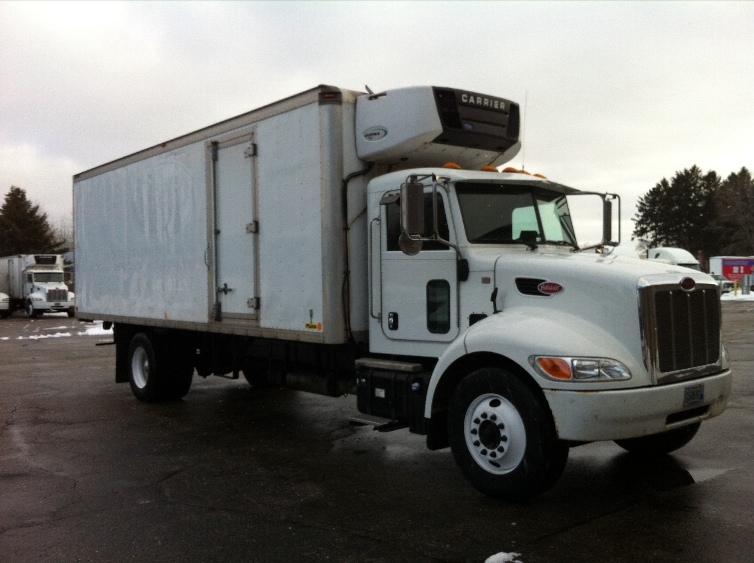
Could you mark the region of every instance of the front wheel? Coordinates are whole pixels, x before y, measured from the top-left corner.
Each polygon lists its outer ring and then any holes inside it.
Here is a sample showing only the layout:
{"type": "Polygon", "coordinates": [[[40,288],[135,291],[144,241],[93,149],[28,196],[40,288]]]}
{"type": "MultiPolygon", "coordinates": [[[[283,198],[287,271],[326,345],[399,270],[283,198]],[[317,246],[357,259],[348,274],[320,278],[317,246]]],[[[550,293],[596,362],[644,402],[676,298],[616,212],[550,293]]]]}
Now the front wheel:
{"type": "Polygon", "coordinates": [[[687,444],[693,439],[701,425],[701,421],[697,423],[657,434],[628,439],[616,440],[615,443],[624,449],[632,453],[649,456],[657,456],[664,455],[681,448],[687,444]]]}
{"type": "Polygon", "coordinates": [[[41,313],[41,312],[35,309],[32,302],[30,301],[28,302],[27,303],[27,312],[30,318],[37,318],[41,313]]]}
{"type": "Polygon", "coordinates": [[[498,368],[483,368],[472,373],[460,383],[452,399],[449,418],[449,437],[453,455],[463,474],[480,491],[491,496],[514,501],[523,501],[542,492],[554,484],[563,472],[569,449],[557,439],[549,410],[540,398],[517,375],[498,368]]]}

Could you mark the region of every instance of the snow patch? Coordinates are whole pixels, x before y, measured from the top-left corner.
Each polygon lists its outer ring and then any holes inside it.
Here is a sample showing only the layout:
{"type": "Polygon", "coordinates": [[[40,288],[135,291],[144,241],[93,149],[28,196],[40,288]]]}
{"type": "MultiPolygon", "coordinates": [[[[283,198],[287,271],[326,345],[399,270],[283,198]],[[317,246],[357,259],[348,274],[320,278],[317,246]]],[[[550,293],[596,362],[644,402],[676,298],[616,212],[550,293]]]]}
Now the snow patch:
{"type": "Polygon", "coordinates": [[[519,559],[515,559],[522,554],[516,553],[508,553],[503,552],[496,554],[489,557],[485,560],[485,563],[522,563],[519,559]]]}
{"type": "Polygon", "coordinates": [[[34,335],[26,337],[19,336],[16,340],[36,340],[52,338],[71,337],[70,331],[65,333],[58,333],[47,335],[34,335]]]}
{"type": "Polygon", "coordinates": [[[739,292],[737,296],[732,292],[721,295],[721,301],[754,301],[754,292],[749,293],[748,295],[744,295],[739,292]]]}
{"type": "MultiPolygon", "coordinates": [[[[41,330],[58,330],[53,334],[46,334],[23,336],[19,336],[14,339],[18,340],[39,340],[53,338],[60,338],[71,337],[75,334],[70,331],[74,327],[68,326],[61,326],[57,327],[46,327],[41,330]],[[65,332],[59,332],[66,329],[70,330],[65,332]]],[[[75,332],[76,336],[112,336],[113,332],[112,328],[107,330],[103,329],[101,321],[88,326],[82,331],[75,332]]],[[[8,341],[11,337],[0,337],[0,341],[8,341]]]]}
{"type": "Polygon", "coordinates": [[[96,322],[91,326],[87,327],[83,332],[78,332],[77,335],[93,336],[112,335],[113,333],[112,328],[105,330],[102,326],[102,321],[96,322]]]}

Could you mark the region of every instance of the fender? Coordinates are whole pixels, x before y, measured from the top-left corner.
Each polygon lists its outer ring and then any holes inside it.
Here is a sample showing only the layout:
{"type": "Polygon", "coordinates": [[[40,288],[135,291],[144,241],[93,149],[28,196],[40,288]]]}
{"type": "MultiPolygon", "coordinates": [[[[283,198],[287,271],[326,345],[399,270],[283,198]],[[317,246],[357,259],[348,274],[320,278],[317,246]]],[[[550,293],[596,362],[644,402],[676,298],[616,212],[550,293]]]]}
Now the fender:
{"type": "Polygon", "coordinates": [[[46,295],[45,293],[41,293],[37,291],[35,291],[30,293],[26,296],[26,300],[37,301],[46,301],[46,295]]]}
{"type": "Polygon", "coordinates": [[[529,375],[541,388],[594,391],[604,389],[617,389],[650,384],[649,375],[644,367],[639,339],[634,345],[620,341],[602,327],[575,315],[560,311],[546,310],[530,306],[512,308],[484,319],[471,326],[450,345],[439,359],[434,369],[428,386],[425,407],[425,418],[431,418],[436,393],[448,369],[461,359],[476,354],[492,354],[513,362],[529,375]],[[612,358],[624,363],[633,374],[630,380],[616,382],[568,382],[552,381],[539,375],[529,363],[531,354],[540,355],[612,358]]]}

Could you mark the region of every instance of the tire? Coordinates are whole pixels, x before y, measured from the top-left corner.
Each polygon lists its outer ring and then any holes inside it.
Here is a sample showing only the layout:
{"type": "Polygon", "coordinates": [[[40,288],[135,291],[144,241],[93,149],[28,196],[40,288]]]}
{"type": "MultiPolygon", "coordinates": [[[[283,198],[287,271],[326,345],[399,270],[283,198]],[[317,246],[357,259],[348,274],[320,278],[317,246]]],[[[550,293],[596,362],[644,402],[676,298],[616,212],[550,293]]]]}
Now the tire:
{"type": "Polygon", "coordinates": [[[129,347],[128,364],[129,381],[133,395],[141,401],[149,403],[164,401],[178,400],[184,397],[190,389],[193,375],[193,365],[190,347],[178,338],[148,336],[144,333],[137,333],[131,340],[129,347]]]}
{"type": "Polygon", "coordinates": [[[41,312],[35,309],[34,310],[33,304],[30,300],[27,304],[26,310],[30,318],[37,318],[41,313],[41,312]]]}
{"type": "Polygon", "coordinates": [[[484,368],[473,372],[460,383],[452,398],[449,417],[449,435],[451,448],[456,462],[464,475],[476,489],[489,496],[517,502],[526,500],[546,490],[556,482],[564,470],[568,455],[568,447],[556,439],[552,418],[546,405],[527,385],[522,379],[500,368],[484,368]]]}
{"type": "Polygon", "coordinates": [[[149,403],[157,402],[163,399],[163,391],[159,383],[160,376],[159,367],[153,345],[148,336],[143,333],[137,333],[131,340],[129,347],[128,360],[128,367],[129,381],[132,392],[138,400],[149,403]]]}
{"type": "Polygon", "coordinates": [[[242,375],[252,389],[263,389],[271,386],[267,376],[269,369],[269,362],[263,359],[255,359],[247,358],[242,367],[242,375]]]}
{"type": "Polygon", "coordinates": [[[73,307],[67,309],[67,314],[68,318],[73,318],[75,315],[75,311],[73,307]]]}
{"type": "Polygon", "coordinates": [[[701,421],[697,423],[661,433],[652,435],[628,439],[616,440],[615,443],[624,449],[635,454],[647,456],[661,456],[677,450],[689,443],[694,438],[701,425],[701,421]]]}
{"type": "Polygon", "coordinates": [[[1,311],[0,312],[0,319],[5,319],[9,317],[11,313],[10,310],[3,310],[1,311]]]}
{"type": "Polygon", "coordinates": [[[163,364],[168,371],[165,375],[164,388],[163,396],[165,400],[179,400],[186,396],[190,389],[192,382],[194,369],[193,362],[193,350],[186,341],[177,337],[171,337],[164,343],[166,360],[163,364]]]}

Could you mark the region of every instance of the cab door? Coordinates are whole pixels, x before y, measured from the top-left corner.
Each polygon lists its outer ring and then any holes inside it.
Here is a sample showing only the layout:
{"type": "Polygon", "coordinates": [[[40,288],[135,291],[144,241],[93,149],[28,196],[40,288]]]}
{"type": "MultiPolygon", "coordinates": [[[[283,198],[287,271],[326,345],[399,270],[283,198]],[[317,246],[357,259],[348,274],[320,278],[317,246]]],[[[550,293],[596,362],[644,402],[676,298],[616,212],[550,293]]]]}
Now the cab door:
{"type": "MultiPolygon", "coordinates": [[[[394,200],[381,206],[382,243],[380,252],[381,290],[381,324],[384,335],[390,340],[403,341],[450,342],[458,335],[458,302],[457,259],[456,251],[444,244],[434,241],[425,241],[417,254],[410,256],[401,251],[398,241],[400,233],[400,207],[399,198],[390,198],[394,200]]],[[[438,209],[438,232],[443,239],[453,241],[452,229],[447,212],[447,195],[439,189],[434,195],[437,199],[438,209]]],[[[424,193],[425,238],[433,234],[433,192],[428,187],[424,193]]]]}

